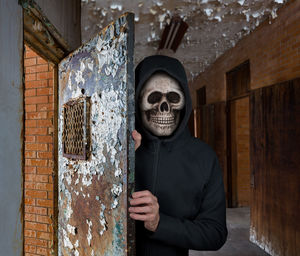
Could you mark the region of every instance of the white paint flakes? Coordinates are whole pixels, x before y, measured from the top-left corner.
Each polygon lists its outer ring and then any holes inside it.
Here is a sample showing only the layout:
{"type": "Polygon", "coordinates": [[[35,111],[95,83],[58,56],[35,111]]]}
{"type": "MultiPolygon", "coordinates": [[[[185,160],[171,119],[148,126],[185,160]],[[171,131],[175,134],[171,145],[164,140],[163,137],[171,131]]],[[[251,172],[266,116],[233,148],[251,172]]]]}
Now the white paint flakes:
{"type": "Polygon", "coordinates": [[[149,10],[152,15],[156,15],[157,13],[157,11],[155,9],[151,8],[149,10]]]}
{"type": "Polygon", "coordinates": [[[283,4],[284,2],[284,0],[274,0],[275,3],[283,4]]]}
{"type": "Polygon", "coordinates": [[[63,237],[64,245],[65,247],[71,249],[71,250],[73,249],[73,245],[70,240],[66,231],[64,230],[66,229],[62,229],[63,233],[63,237]]]}
{"type": "Polygon", "coordinates": [[[115,171],[114,175],[116,176],[114,177],[118,177],[121,176],[122,172],[123,171],[119,168],[118,167],[115,171]]]}
{"type": "Polygon", "coordinates": [[[70,192],[67,190],[65,190],[65,194],[67,199],[67,205],[64,211],[64,215],[66,220],[69,220],[73,212],[71,205],[71,201],[72,201],[70,192]]]}
{"type": "Polygon", "coordinates": [[[215,19],[219,22],[223,21],[221,20],[223,19],[219,16],[217,15],[213,18],[215,19]]]}
{"type": "Polygon", "coordinates": [[[242,7],[244,4],[245,0],[238,0],[238,2],[242,7]]]}
{"type": "Polygon", "coordinates": [[[67,224],[67,228],[68,232],[72,234],[73,235],[77,234],[75,233],[76,227],[73,226],[69,224],[67,224]]]}
{"type": "Polygon", "coordinates": [[[118,199],[117,201],[116,197],[111,205],[111,209],[113,209],[117,207],[118,205],[118,199]]]}
{"type": "Polygon", "coordinates": [[[117,10],[122,11],[123,7],[122,5],[118,4],[111,4],[110,7],[112,10],[117,10]]]}
{"type": "Polygon", "coordinates": [[[205,13],[208,17],[211,16],[212,12],[213,14],[213,9],[209,8],[205,8],[204,11],[205,13]]]}
{"type": "Polygon", "coordinates": [[[106,208],[104,204],[101,203],[101,207],[99,221],[102,226],[102,228],[99,232],[99,233],[102,237],[103,233],[107,230],[107,224],[104,213],[105,208],[106,208]]]}
{"type": "Polygon", "coordinates": [[[112,187],[111,191],[114,196],[119,196],[122,192],[122,184],[116,185],[117,184],[113,184],[113,189],[112,187]]]}
{"type": "Polygon", "coordinates": [[[80,70],[77,70],[75,74],[75,80],[77,83],[77,84],[81,83],[83,84],[85,83],[85,79],[82,77],[83,73],[83,71],[85,68],[85,64],[82,62],[81,61],[80,70]]]}
{"type": "Polygon", "coordinates": [[[86,222],[88,226],[88,230],[87,239],[89,246],[91,246],[92,235],[91,230],[92,225],[92,221],[91,221],[87,219],[86,222]]]}

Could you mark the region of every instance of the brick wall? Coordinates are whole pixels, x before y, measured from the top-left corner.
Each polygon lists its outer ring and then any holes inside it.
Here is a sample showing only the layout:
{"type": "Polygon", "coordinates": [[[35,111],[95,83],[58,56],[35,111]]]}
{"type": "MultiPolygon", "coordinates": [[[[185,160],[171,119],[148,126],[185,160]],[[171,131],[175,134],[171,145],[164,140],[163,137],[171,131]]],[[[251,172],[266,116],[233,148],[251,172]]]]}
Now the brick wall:
{"type": "Polygon", "coordinates": [[[206,86],[206,99],[208,104],[226,100],[226,73],[230,70],[249,59],[250,61],[250,69],[251,75],[250,88],[254,89],[270,85],[300,77],[300,1],[292,0],[278,11],[278,16],[270,25],[267,20],[259,26],[256,30],[246,37],[241,40],[235,47],[229,50],[219,58],[204,72],[197,77],[191,85],[191,90],[193,102],[193,106],[196,107],[196,90],[202,86],[206,86]]]}
{"type": "Polygon", "coordinates": [[[53,64],[49,63],[40,57],[32,50],[27,46],[25,46],[24,66],[25,72],[25,154],[24,209],[24,247],[25,255],[51,255],[54,235],[53,230],[53,213],[54,205],[53,194],[54,190],[53,183],[53,175],[54,158],[53,147],[54,139],[53,135],[54,131],[53,120],[54,113],[53,92],[54,87],[53,78],[54,73],[53,68],[53,64]]]}

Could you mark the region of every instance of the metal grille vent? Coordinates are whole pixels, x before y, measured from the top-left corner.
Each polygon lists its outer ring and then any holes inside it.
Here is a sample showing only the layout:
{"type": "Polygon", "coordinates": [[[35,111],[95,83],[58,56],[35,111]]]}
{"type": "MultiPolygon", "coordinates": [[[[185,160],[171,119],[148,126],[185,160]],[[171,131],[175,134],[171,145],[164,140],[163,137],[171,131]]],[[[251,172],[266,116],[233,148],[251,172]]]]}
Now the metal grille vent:
{"type": "Polygon", "coordinates": [[[87,160],[89,153],[89,133],[90,129],[89,124],[90,106],[90,102],[88,97],[84,97],[86,98],[81,98],[67,102],[63,107],[64,118],[63,139],[62,141],[63,145],[63,156],[73,159],[80,159],[87,160]]]}

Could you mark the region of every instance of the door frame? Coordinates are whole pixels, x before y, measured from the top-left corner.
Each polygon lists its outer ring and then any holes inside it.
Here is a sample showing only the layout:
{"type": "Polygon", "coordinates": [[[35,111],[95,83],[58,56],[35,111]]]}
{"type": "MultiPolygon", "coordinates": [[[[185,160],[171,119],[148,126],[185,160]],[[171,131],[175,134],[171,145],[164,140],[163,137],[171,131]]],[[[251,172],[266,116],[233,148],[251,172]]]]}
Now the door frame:
{"type": "MultiPolygon", "coordinates": [[[[235,111],[235,107],[233,103],[240,99],[248,98],[249,100],[249,119],[250,117],[250,93],[246,93],[237,97],[233,97],[233,98],[227,100],[226,105],[227,103],[226,110],[226,117],[227,129],[226,133],[227,147],[227,174],[228,202],[228,207],[233,208],[239,207],[238,206],[238,195],[237,172],[237,168],[233,162],[232,160],[233,156],[233,147],[234,147],[233,143],[232,132],[233,127],[232,126],[232,122],[234,122],[233,117],[233,111],[235,111]]],[[[250,127],[249,129],[249,144],[250,142],[250,127]]],[[[250,147],[249,149],[249,154],[250,152],[250,147]]],[[[250,176],[250,180],[251,182],[251,178],[250,176]]]]}

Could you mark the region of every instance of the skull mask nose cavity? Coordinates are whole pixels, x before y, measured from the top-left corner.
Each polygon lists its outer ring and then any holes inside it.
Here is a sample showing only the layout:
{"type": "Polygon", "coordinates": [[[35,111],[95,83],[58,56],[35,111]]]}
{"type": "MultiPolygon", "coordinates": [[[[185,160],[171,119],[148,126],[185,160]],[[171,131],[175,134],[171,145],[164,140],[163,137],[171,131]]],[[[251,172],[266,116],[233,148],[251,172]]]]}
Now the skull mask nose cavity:
{"type": "Polygon", "coordinates": [[[167,103],[165,102],[163,102],[160,106],[160,111],[162,112],[166,111],[167,113],[169,111],[169,107],[167,103]]]}

